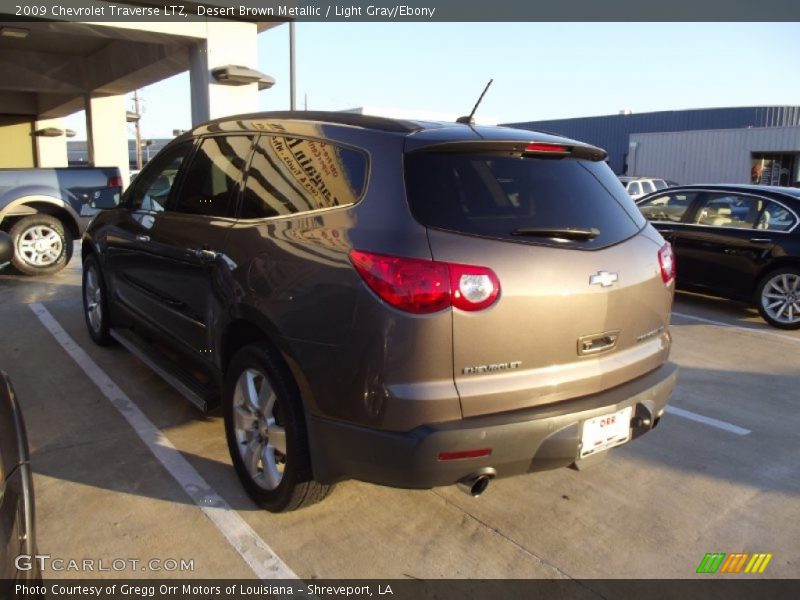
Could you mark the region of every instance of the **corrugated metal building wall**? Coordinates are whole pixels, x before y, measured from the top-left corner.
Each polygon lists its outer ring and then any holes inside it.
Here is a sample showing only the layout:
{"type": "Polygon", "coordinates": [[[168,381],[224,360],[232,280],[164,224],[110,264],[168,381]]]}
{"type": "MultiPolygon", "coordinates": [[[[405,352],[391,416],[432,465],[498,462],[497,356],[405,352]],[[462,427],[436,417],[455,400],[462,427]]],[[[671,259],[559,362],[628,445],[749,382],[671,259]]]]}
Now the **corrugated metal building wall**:
{"type": "Polygon", "coordinates": [[[552,132],[596,145],[608,151],[610,167],[618,174],[622,174],[631,134],[640,133],[671,132],[701,130],[800,126],[800,106],[762,106],[753,107],[698,109],[675,111],[666,111],[636,114],[627,114],[506,124],[508,126],[531,130],[552,132]]]}
{"type": "MultiPolygon", "coordinates": [[[[782,127],[634,134],[630,138],[632,148],[629,157],[629,175],[649,175],[653,174],[685,184],[696,183],[750,183],[752,153],[770,152],[791,153],[800,153],[800,127],[782,127]]],[[[795,161],[795,172],[790,182],[800,180],[800,161],[795,161]]]]}

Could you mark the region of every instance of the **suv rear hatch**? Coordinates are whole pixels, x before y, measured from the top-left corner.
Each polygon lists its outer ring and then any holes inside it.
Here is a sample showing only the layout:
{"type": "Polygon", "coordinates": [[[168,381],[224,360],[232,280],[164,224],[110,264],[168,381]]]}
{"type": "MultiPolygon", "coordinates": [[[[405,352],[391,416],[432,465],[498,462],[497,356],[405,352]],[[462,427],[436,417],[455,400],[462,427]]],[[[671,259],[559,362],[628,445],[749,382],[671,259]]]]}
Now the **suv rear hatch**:
{"type": "Polygon", "coordinates": [[[671,258],[659,234],[649,227],[596,148],[549,143],[516,143],[485,142],[453,143],[423,147],[405,155],[407,195],[414,218],[427,227],[433,260],[489,267],[499,279],[500,295],[490,307],[475,311],[453,309],[454,377],[465,417],[546,404],[599,392],[649,372],[665,362],[669,351],[668,325],[673,289],[671,277],[659,263],[671,258]]]}

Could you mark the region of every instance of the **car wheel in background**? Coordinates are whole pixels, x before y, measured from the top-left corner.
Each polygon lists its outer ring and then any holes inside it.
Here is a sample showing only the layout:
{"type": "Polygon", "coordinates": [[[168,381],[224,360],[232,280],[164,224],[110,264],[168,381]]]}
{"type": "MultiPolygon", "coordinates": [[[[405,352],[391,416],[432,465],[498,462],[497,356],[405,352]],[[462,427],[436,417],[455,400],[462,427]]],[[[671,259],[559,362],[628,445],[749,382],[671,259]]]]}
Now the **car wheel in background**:
{"type": "Polygon", "coordinates": [[[85,320],[90,336],[95,343],[102,346],[109,345],[113,340],[110,335],[110,323],[107,296],[101,269],[96,257],[90,254],[85,260],[83,264],[82,295],[85,320]]]}
{"type": "Polygon", "coordinates": [[[331,488],[313,480],[302,404],[295,384],[268,347],[258,344],[243,347],[233,358],[226,376],[224,400],[224,413],[227,442],[236,472],[246,491],[258,505],[272,512],[288,512],[317,502],[325,498],[331,488]]]}
{"type": "Polygon", "coordinates": [[[784,267],[772,271],[763,277],[757,288],[756,295],[756,304],[761,315],[769,324],[782,329],[800,329],[800,269],[793,267],[784,267]]]}
{"type": "Polygon", "coordinates": [[[12,264],[18,271],[26,275],[44,275],[54,273],[64,268],[70,259],[72,240],[71,236],[62,223],[55,217],[45,214],[37,214],[22,218],[14,224],[9,233],[13,243],[14,253],[12,264]]]}

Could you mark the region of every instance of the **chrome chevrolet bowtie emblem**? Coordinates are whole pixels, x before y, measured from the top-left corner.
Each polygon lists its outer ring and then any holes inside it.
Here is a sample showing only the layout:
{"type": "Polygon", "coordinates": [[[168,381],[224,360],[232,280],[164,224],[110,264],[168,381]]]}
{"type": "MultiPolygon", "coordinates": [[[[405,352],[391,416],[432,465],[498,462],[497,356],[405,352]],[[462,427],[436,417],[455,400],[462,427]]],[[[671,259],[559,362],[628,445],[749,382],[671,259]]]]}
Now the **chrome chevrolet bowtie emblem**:
{"type": "Polygon", "coordinates": [[[598,284],[604,287],[609,287],[618,281],[618,274],[605,271],[599,271],[598,273],[590,276],[589,283],[590,285],[594,285],[598,284]]]}

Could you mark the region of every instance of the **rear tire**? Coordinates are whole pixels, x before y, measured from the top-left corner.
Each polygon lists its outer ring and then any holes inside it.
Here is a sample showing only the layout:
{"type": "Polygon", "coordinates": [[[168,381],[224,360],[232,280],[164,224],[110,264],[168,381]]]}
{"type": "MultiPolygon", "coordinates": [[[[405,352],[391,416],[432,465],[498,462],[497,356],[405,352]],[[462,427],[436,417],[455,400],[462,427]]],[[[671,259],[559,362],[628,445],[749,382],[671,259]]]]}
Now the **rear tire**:
{"type": "Polygon", "coordinates": [[[294,381],[269,347],[261,343],[243,347],[232,359],[226,375],[224,395],[224,416],[227,442],[235,470],[248,495],[261,507],[271,512],[289,512],[315,503],[325,498],[333,487],[318,483],[313,478],[302,402],[294,381]]]}
{"type": "Polygon", "coordinates": [[[37,214],[22,218],[13,225],[9,232],[14,249],[12,264],[20,273],[32,276],[52,274],[59,271],[65,267],[71,257],[72,251],[72,237],[61,221],[53,216],[45,214],[37,214]]]}
{"type": "Polygon", "coordinates": [[[755,297],[755,302],[761,316],[771,325],[778,328],[790,330],[800,329],[800,268],[794,267],[783,267],[769,272],[762,278],[757,287],[755,297]]]}
{"type": "Polygon", "coordinates": [[[95,343],[101,346],[106,346],[112,343],[113,339],[110,335],[110,323],[107,293],[101,268],[97,259],[94,255],[90,254],[85,260],[83,264],[82,293],[85,322],[90,336],[95,343]]]}

